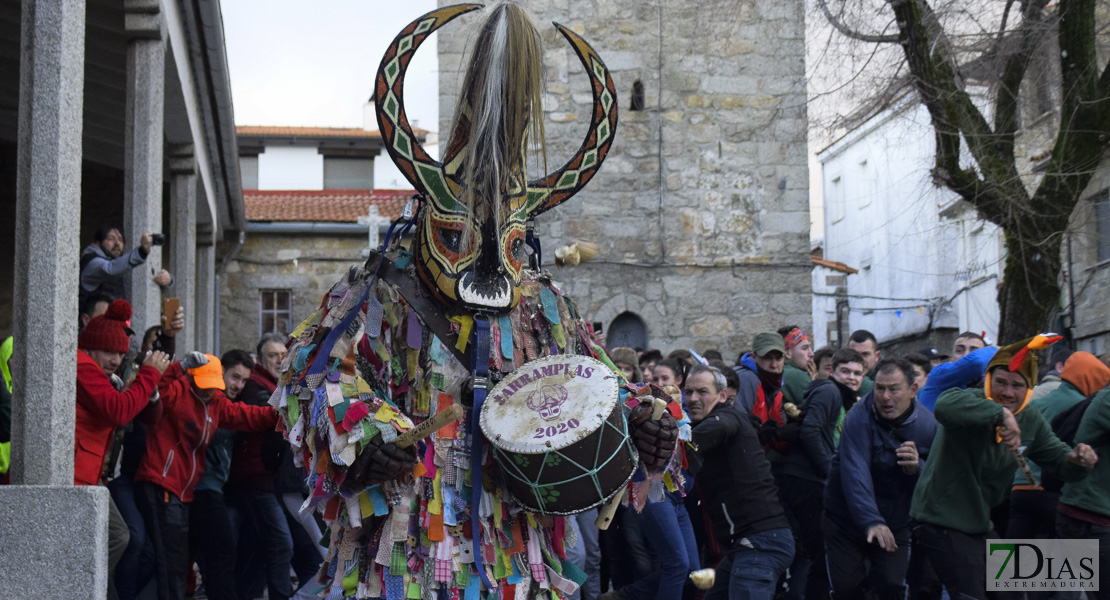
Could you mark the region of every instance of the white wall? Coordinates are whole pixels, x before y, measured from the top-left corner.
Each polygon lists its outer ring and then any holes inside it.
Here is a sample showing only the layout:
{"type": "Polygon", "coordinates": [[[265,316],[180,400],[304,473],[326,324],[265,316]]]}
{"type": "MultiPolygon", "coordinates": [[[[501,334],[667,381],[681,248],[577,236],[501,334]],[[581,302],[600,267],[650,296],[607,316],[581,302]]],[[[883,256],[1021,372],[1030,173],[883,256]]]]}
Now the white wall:
{"type": "MultiPolygon", "coordinates": [[[[930,326],[952,327],[997,333],[998,310],[994,295],[1001,268],[998,228],[983,222],[950,191],[934,187],[930,173],[933,162],[933,135],[925,108],[918,105],[899,114],[886,113],[875,118],[819,154],[824,197],[824,256],[860,270],[859,274],[848,276],[848,293],[851,308],[849,330],[868,329],[882,342],[925,331],[930,326]]],[[[828,342],[823,323],[835,317],[835,298],[818,295],[814,301],[815,342],[819,346],[828,342]]],[[[827,292],[822,283],[827,269],[816,269],[814,292],[827,292]]]]}
{"type": "Polygon", "coordinates": [[[258,185],[260,190],[323,190],[323,158],[315,147],[280,147],[268,146],[258,159],[258,185]]]}

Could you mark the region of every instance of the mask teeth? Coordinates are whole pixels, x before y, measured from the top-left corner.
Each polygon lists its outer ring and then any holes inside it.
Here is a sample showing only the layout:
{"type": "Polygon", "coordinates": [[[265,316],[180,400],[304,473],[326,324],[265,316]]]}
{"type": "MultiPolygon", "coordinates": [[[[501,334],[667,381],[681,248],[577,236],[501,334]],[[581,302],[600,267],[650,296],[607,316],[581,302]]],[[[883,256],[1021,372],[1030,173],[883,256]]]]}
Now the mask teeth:
{"type": "Polygon", "coordinates": [[[511,293],[506,281],[500,287],[502,291],[492,294],[486,294],[473,290],[473,288],[468,282],[469,278],[465,277],[460,286],[460,296],[463,301],[472,304],[494,307],[504,307],[509,304],[511,297],[511,293]]]}

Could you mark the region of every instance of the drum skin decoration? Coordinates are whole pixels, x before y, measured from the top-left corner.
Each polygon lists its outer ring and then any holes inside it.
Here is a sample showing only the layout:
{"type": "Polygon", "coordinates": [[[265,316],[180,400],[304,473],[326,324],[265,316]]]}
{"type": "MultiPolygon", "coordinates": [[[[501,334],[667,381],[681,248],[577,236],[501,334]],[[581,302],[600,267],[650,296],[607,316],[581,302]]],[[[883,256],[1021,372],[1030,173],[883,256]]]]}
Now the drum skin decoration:
{"type": "MultiPolygon", "coordinates": [[[[398,244],[393,229],[363,267],[356,266],[323,297],[318,310],[291,333],[277,388],[271,399],[297,465],[306,468],[308,496],[301,510],[318,510],[327,524],[328,552],[316,580],[329,599],[564,599],[586,578],[567,558],[566,548],[578,542],[565,517],[627,492],[627,502],[636,507],[668,490],[681,490],[683,454],[676,451],[659,471],[645,472],[629,436],[629,412],[650,407],[662,390],[628,385],[598,344],[572,299],[563,294],[546,271],[530,268],[522,248],[525,220],[558,205],[587,183],[608,153],[616,123],[616,98],[611,76],[593,49],[569,29],[559,28],[584,63],[594,88],[595,110],[586,141],[576,155],[552,175],[525,183],[519,173],[524,161],[509,161],[500,199],[464,199],[471,178],[464,168],[471,143],[463,134],[453,136],[443,164],[429,157],[409,128],[402,97],[404,71],[417,47],[435,30],[480,5],[442,6],[416,20],[397,36],[379,67],[376,88],[379,123],[391,156],[417,189],[417,197],[394,226],[416,227],[409,249],[398,244]],[[440,425],[462,407],[464,418],[440,425]]],[[[689,440],[689,423],[676,401],[667,406],[681,438],[689,440]]],[[[489,34],[494,18],[520,8],[499,3],[479,30],[489,34]]]]}
{"type": "Polygon", "coordinates": [[[628,425],[618,395],[618,376],[601,361],[584,356],[553,355],[532,361],[510,374],[493,388],[481,412],[481,429],[494,446],[493,455],[500,466],[512,495],[523,505],[536,513],[562,515],[573,514],[601,505],[627,484],[637,463],[637,456],[628,437],[628,425]]]}

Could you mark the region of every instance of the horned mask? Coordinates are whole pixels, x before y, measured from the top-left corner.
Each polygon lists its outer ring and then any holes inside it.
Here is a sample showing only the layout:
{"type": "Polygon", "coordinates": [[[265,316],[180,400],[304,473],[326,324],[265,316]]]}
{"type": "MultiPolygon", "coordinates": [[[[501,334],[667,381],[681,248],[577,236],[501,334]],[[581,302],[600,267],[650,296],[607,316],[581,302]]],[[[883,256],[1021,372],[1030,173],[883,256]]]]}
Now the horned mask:
{"type": "Polygon", "coordinates": [[[462,87],[447,149],[441,163],[427,154],[408,121],[403,102],[404,74],[417,48],[432,33],[458,16],[483,8],[475,3],[450,6],[431,11],[405,27],[386,51],[376,77],[374,94],[380,131],[391,159],[427,201],[417,224],[413,249],[417,273],[442,305],[498,314],[514,307],[519,300],[521,275],[525,261],[526,227],[529,220],[567,200],[588,183],[602,163],[611,146],[617,121],[616,93],[610,73],[591,46],[571,30],[556,23],[555,27],[574,48],[590,79],[594,103],[586,136],[575,156],[561,168],[539,179],[527,180],[526,151],[529,144],[543,150],[542,75],[540,36],[528,14],[515,4],[505,3],[491,7],[479,27],[462,87]]]}

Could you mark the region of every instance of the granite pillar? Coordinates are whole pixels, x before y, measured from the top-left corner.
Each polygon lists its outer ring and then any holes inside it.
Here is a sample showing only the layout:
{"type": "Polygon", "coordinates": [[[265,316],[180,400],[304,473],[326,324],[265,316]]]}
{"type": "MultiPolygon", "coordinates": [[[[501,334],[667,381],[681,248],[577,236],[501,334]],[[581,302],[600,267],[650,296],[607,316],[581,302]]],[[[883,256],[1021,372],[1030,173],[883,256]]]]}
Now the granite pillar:
{"type": "MultiPolygon", "coordinates": [[[[162,18],[157,0],[124,0],[124,27],[128,37],[124,172],[124,217],[125,235],[129,246],[136,245],[144,232],[160,232],[162,227],[163,177],[165,43],[162,37],[162,18]]],[[[137,332],[160,323],[161,299],[159,287],[151,278],[162,269],[162,248],[155,245],[145,265],[130,272],[127,295],[133,307],[133,326],[137,332]]]]}
{"type": "Polygon", "coordinates": [[[214,233],[210,224],[198,224],[196,255],[196,349],[209,353],[218,353],[215,343],[216,309],[216,289],[215,278],[216,263],[215,258],[216,250],[214,233]]]}
{"type": "Polygon", "coordinates": [[[196,344],[197,316],[196,282],[197,210],[197,185],[196,164],[192,144],[174,145],[170,148],[169,165],[171,177],[170,187],[171,225],[170,239],[171,257],[170,268],[176,280],[172,294],[177,297],[185,312],[185,329],[177,333],[176,346],[178,356],[200,348],[196,344]]]}
{"type": "Polygon", "coordinates": [[[29,0],[23,3],[18,137],[14,327],[15,350],[12,360],[15,399],[12,408],[12,483],[28,485],[70,485],[73,481],[74,408],[76,369],[78,270],[81,184],[84,32],[84,0],[29,0]]]}
{"type": "Polygon", "coordinates": [[[10,486],[0,486],[0,598],[105,598],[107,581],[107,490],[96,487],[73,487],[78,265],[80,214],[86,0],[22,0],[16,191],[13,324],[16,351],[11,361],[16,402],[12,405],[12,458],[10,486]]]}

